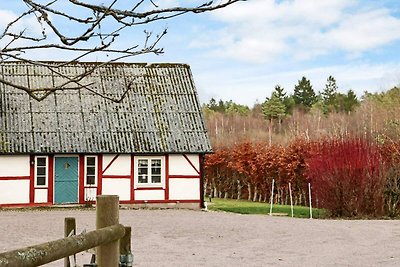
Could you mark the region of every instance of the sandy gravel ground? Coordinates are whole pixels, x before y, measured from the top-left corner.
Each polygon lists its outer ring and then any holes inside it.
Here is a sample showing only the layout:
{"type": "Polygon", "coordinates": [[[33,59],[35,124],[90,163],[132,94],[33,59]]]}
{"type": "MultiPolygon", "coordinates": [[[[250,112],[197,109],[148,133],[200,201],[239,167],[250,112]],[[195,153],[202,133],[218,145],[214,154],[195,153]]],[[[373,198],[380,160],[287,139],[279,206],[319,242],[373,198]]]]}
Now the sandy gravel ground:
{"type": "MultiPolygon", "coordinates": [[[[134,259],[135,266],[400,266],[400,221],[390,221],[368,220],[363,221],[294,219],[285,217],[277,217],[183,210],[120,210],[120,220],[122,224],[132,226],[134,259]]],[[[78,232],[84,229],[95,230],[95,211],[83,210],[53,210],[49,211],[0,211],[0,252],[44,242],[62,237],[64,217],[76,217],[78,232]]],[[[88,262],[89,254],[78,255],[79,263],[88,262]]],[[[62,266],[61,261],[47,266],[62,266]]]]}

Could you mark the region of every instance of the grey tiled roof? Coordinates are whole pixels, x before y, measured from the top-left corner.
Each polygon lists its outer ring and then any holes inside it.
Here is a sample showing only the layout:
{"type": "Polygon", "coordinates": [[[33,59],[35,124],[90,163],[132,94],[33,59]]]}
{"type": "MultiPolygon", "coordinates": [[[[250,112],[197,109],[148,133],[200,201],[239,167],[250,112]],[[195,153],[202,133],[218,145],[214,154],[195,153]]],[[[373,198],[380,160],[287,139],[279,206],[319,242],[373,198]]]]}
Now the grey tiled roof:
{"type": "MultiPolygon", "coordinates": [[[[79,82],[85,84],[92,90],[112,98],[119,98],[126,89],[128,84],[132,84],[132,88],[120,104],[101,97],[86,89],[62,91],[56,91],[40,102],[30,98],[28,94],[0,82],[0,154],[19,153],[183,153],[199,153],[210,152],[211,148],[201,112],[200,106],[189,66],[182,64],[150,64],[110,63],[112,64],[101,65],[88,77],[79,82]]],[[[7,62],[0,65],[0,77],[4,80],[32,88],[56,86],[66,81],[64,77],[54,75],[46,67],[17,62],[7,62]]],[[[71,63],[57,70],[67,77],[73,77],[98,63],[71,63]]]]}

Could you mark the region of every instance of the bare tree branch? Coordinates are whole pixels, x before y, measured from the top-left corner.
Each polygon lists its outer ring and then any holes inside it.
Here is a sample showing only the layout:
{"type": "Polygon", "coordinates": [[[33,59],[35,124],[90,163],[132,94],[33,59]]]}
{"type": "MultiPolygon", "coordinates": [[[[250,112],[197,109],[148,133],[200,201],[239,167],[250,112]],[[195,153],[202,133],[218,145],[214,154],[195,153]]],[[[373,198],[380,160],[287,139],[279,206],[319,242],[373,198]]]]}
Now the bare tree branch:
{"type": "Polygon", "coordinates": [[[65,79],[65,83],[52,87],[35,88],[7,80],[0,76],[0,82],[27,93],[36,100],[41,101],[54,92],[62,90],[86,90],[115,102],[120,102],[137,82],[134,78],[119,98],[113,98],[90,89],[91,84],[82,83],[83,79],[93,73],[95,69],[109,63],[139,55],[152,53],[158,55],[163,53],[163,48],[158,47],[161,40],[167,33],[167,28],[158,34],[145,30],[143,40],[124,47],[117,47],[119,38],[126,31],[139,25],[149,24],[157,21],[169,19],[188,13],[201,13],[224,8],[234,3],[247,0],[234,0],[206,1],[198,5],[178,6],[167,8],[161,8],[152,0],[140,0],[123,2],[125,0],[108,0],[108,4],[93,4],[93,1],[75,0],[20,0],[26,5],[27,9],[7,24],[0,36],[0,63],[9,60],[21,61],[46,67],[52,75],[65,79]],[[59,68],[73,62],[84,60],[93,55],[106,55],[108,60],[74,77],[67,77],[60,72],[59,68]],[[30,56],[32,51],[60,51],[71,54],[70,58],[67,62],[51,63],[32,59],[30,56]],[[62,23],[67,23],[79,33],[72,37],[62,23]],[[31,25],[21,28],[29,18],[34,18],[38,25],[31,25]],[[132,7],[124,9],[117,8],[121,2],[132,7]],[[67,10],[74,10],[73,14],[67,10]]]}

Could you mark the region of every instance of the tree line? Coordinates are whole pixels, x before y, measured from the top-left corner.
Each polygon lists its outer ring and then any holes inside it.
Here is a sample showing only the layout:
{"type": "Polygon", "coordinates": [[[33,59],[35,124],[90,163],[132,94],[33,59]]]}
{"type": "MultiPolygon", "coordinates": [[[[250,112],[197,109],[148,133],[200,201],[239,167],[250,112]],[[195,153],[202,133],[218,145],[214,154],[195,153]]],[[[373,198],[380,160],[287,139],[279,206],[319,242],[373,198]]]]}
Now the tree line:
{"type": "MultiPolygon", "coordinates": [[[[360,102],[352,89],[348,90],[347,93],[343,93],[339,92],[336,80],[332,75],[328,77],[324,88],[321,92],[316,93],[309,79],[303,76],[294,87],[293,94],[288,95],[284,88],[278,84],[275,87],[270,97],[266,97],[265,101],[260,104],[262,112],[266,119],[271,120],[271,119],[280,120],[286,116],[292,114],[293,109],[296,107],[301,109],[306,112],[310,111],[312,108],[319,109],[326,115],[332,112],[351,112],[360,102]]],[[[248,106],[235,103],[231,100],[230,101],[216,100],[213,97],[208,103],[203,106],[206,110],[217,112],[230,113],[237,113],[243,115],[249,114],[250,109],[248,106]]]]}
{"type": "MultiPolygon", "coordinates": [[[[301,137],[310,140],[328,136],[334,136],[338,137],[350,134],[367,136],[378,139],[387,136],[396,139],[400,132],[400,121],[398,115],[400,111],[400,88],[395,87],[385,92],[377,93],[365,93],[359,101],[350,89],[347,94],[338,93],[332,77],[330,77],[325,90],[316,96],[317,102],[304,101],[297,105],[295,101],[298,90],[292,95],[287,96],[281,87],[277,86],[269,98],[260,104],[255,104],[252,108],[229,101],[216,101],[212,98],[209,103],[203,105],[206,122],[213,145],[224,145],[233,144],[242,140],[266,140],[271,144],[286,144],[295,138],[301,137]],[[310,108],[310,103],[314,103],[310,108]]],[[[306,78],[304,84],[309,84],[306,78]]],[[[303,84],[301,79],[298,84],[303,84]]]]}
{"type": "MultiPolygon", "coordinates": [[[[266,104],[272,97],[250,109],[245,106],[236,105],[231,101],[214,101],[204,106],[207,127],[215,153],[206,156],[205,181],[205,192],[212,197],[243,199],[255,201],[270,201],[272,178],[276,181],[274,203],[288,204],[288,186],[290,181],[296,205],[308,205],[307,184],[311,182],[314,206],[328,209],[332,216],[398,216],[400,212],[400,122],[400,88],[395,87],[387,91],[373,94],[366,92],[362,98],[349,110],[339,108],[348,106],[340,101],[341,97],[330,98],[326,97],[326,112],[318,105],[307,108],[295,104],[291,106],[287,104],[281,111],[282,116],[269,118],[264,115],[266,104]]],[[[294,103],[293,96],[285,96],[279,88],[273,94],[280,96],[288,103],[294,103]]],[[[321,92],[319,99],[324,99],[321,92]]]]}

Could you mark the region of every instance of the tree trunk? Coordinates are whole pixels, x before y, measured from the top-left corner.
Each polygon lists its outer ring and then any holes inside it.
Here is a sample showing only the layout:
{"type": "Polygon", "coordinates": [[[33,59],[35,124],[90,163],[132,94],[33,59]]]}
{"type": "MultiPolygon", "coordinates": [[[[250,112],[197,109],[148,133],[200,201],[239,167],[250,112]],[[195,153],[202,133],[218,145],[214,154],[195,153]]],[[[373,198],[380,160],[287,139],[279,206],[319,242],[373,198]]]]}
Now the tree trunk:
{"type": "Polygon", "coordinates": [[[248,183],[248,200],[250,201],[252,196],[251,185],[252,184],[248,183]]]}
{"type": "Polygon", "coordinates": [[[270,120],[268,129],[269,141],[269,146],[273,145],[272,144],[272,132],[273,122],[271,118],[270,120]]]}
{"type": "Polygon", "coordinates": [[[238,190],[237,198],[238,200],[241,199],[242,191],[242,187],[240,183],[240,179],[239,181],[238,179],[237,184],[238,182],[237,187],[237,192],[238,190]]]}
{"type": "Polygon", "coordinates": [[[254,203],[257,199],[258,190],[257,192],[257,186],[255,186],[254,191],[253,201],[254,203]]]}

